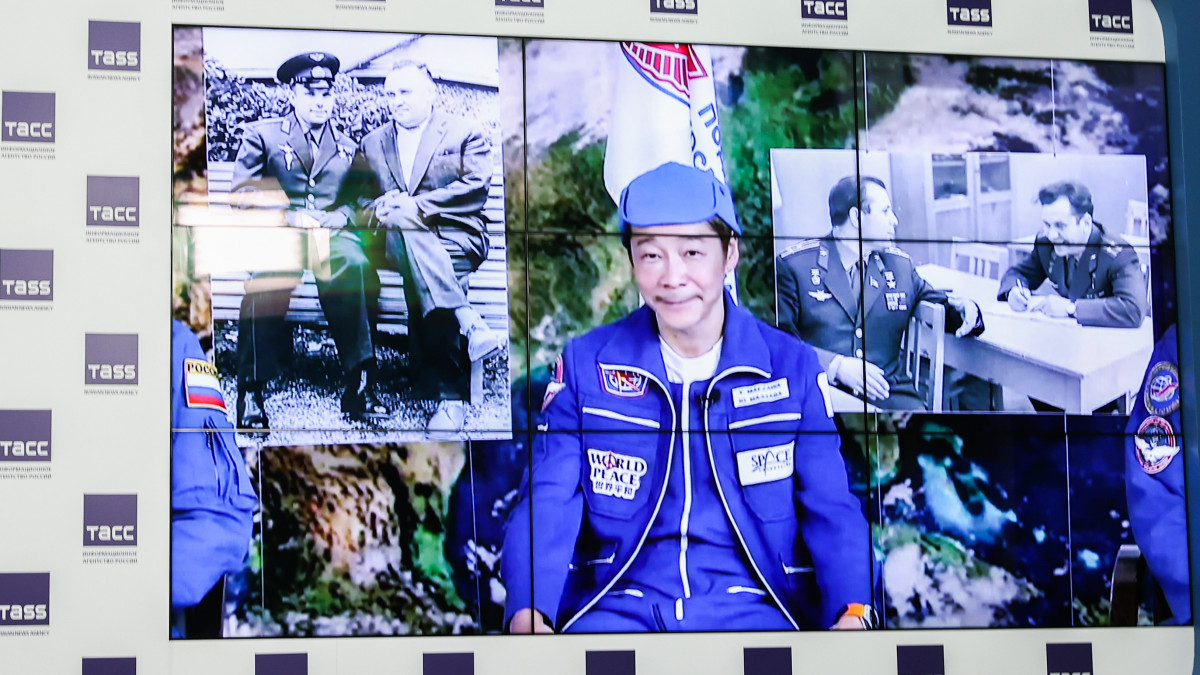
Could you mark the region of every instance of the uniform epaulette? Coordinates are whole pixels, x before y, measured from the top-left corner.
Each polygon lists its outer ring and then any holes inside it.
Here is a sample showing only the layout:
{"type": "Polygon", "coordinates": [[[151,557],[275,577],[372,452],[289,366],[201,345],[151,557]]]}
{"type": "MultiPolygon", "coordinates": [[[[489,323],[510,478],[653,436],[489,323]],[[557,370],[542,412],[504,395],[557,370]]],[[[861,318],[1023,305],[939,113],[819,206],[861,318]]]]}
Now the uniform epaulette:
{"type": "Polygon", "coordinates": [[[1123,240],[1114,237],[1102,236],[1101,240],[1101,244],[1105,252],[1111,257],[1116,258],[1127,248],[1132,249],[1131,245],[1123,240]]]}
{"type": "Polygon", "coordinates": [[[887,247],[883,249],[882,248],[882,252],[902,257],[906,259],[911,259],[910,255],[901,249],[896,247],[887,247]]]}
{"type": "Polygon", "coordinates": [[[786,258],[796,253],[803,251],[812,249],[820,246],[821,240],[817,239],[809,239],[790,246],[779,253],[779,258],[786,258]]]}

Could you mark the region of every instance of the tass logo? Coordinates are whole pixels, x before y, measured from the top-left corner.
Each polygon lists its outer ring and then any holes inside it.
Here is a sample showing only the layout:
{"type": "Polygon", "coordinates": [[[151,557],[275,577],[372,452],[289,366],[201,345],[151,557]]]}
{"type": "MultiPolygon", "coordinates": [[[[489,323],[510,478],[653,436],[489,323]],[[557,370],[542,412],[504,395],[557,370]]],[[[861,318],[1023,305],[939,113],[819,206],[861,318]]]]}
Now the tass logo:
{"type": "Polygon", "coordinates": [[[88,47],[89,53],[88,70],[125,71],[140,71],[140,22],[110,22],[89,20],[89,38],[88,47]]]}
{"type": "Polygon", "coordinates": [[[1133,34],[1132,9],[1132,0],[1089,0],[1089,27],[1091,32],[1101,32],[1129,34],[1133,34]]]}
{"type": "Polygon", "coordinates": [[[308,675],[308,659],[306,653],[296,653],[292,654],[255,654],[255,675],[308,675]]]}
{"type": "Polygon", "coordinates": [[[848,20],[847,11],[847,0],[801,0],[801,16],[805,19],[848,20]]]}
{"type": "Polygon", "coordinates": [[[897,659],[898,675],[945,675],[944,656],[944,650],[942,645],[897,645],[897,659]]]}
{"type": "Polygon", "coordinates": [[[495,6],[500,7],[536,8],[544,8],[544,0],[495,0],[495,6]]]}
{"type": "Polygon", "coordinates": [[[947,0],[948,24],[954,26],[992,26],[992,5],[991,0],[947,0]]]}
{"type": "Polygon", "coordinates": [[[53,143],[55,139],[55,93],[19,92],[4,92],[0,93],[0,140],[22,142],[53,143]]]}
{"type": "Polygon", "coordinates": [[[87,216],[86,225],[91,226],[126,226],[137,227],[139,223],[139,207],[140,179],[136,177],[121,177],[87,176],[87,216]]]}
{"type": "Polygon", "coordinates": [[[0,410],[0,462],[49,462],[51,458],[51,410],[0,410]]]}
{"type": "Polygon", "coordinates": [[[1048,643],[1046,647],[1048,675],[1091,675],[1093,666],[1092,659],[1092,643],[1048,643]]]}
{"type": "Polygon", "coordinates": [[[87,547],[104,546],[137,546],[137,495],[88,495],[84,494],[84,518],[83,545],[87,547]]]}
{"type": "Polygon", "coordinates": [[[132,657],[125,658],[84,658],[82,662],[82,675],[136,675],[136,659],[132,657]]]}
{"type": "Polygon", "coordinates": [[[650,0],[650,12],[655,13],[690,14],[693,15],[698,14],[698,0],[650,0]]]}
{"type": "Polygon", "coordinates": [[[53,300],[53,250],[28,250],[0,249],[0,300],[24,300],[49,301],[53,300]]]}
{"type": "Polygon", "coordinates": [[[138,381],[138,336],[126,334],[86,334],[85,339],[85,385],[136,385],[138,381]]]}
{"type": "Polygon", "coordinates": [[[0,627],[19,626],[49,625],[50,573],[0,573],[0,627]]]}

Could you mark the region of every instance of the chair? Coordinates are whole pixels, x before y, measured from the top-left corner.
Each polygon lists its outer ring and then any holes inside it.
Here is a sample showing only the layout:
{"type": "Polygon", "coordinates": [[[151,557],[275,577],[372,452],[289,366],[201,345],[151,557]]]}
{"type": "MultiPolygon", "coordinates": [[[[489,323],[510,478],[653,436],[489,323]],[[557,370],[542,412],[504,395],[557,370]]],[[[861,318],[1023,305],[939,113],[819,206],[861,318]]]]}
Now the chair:
{"type": "Polygon", "coordinates": [[[923,393],[927,410],[934,412],[942,412],[944,356],[945,352],[945,320],[946,310],[943,305],[922,301],[918,306],[909,323],[904,342],[905,356],[905,371],[917,385],[918,391],[923,393]],[[922,386],[922,373],[926,365],[929,369],[929,382],[927,386],[922,386]]]}
{"type": "Polygon", "coordinates": [[[1113,626],[1137,626],[1138,608],[1141,594],[1140,589],[1141,579],[1144,575],[1145,563],[1139,547],[1134,544],[1124,544],[1119,548],[1114,566],[1112,577],[1110,603],[1110,621],[1113,626]]]}
{"type": "Polygon", "coordinates": [[[998,280],[1008,264],[1009,254],[1006,247],[1002,246],[971,242],[959,239],[954,239],[951,244],[951,267],[956,270],[965,271],[973,275],[998,280]]]}

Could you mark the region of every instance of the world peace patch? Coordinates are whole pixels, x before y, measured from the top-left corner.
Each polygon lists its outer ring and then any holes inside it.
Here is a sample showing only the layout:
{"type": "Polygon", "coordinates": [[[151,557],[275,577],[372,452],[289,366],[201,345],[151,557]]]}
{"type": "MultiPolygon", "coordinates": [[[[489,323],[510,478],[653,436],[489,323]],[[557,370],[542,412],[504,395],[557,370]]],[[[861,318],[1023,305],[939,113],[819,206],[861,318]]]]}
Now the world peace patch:
{"type": "Polygon", "coordinates": [[[1145,419],[1140,426],[1134,439],[1135,447],[1135,454],[1143,470],[1148,474],[1156,474],[1165,469],[1179,452],[1180,448],[1176,444],[1174,431],[1171,425],[1166,419],[1156,416],[1152,416],[1145,419]]]}
{"type": "Polygon", "coordinates": [[[641,486],[641,479],[648,471],[648,463],[642,458],[617,453],[605,450],[588,448],[587,453],[589,464],[589,476],[594,494],[620,498],[626,500],[633,500],[641,486]]]}
{"type": "Polygon", "coordinates": [[[1166,417],[1179,409],[1181,400],[1180,391],[1180,379],[1178,369],[1173,363],[1162,361],[1154,365],[1151,369],[1145,385],[1143,400],[1147,412],[1153,415],[1166,417]]]}
{"type": "Polygon", "coordinates": [[[185,401],[187,406],[191,408],[207,408],[227,412],[221,392],[216,370],[214,366],[205,359],[185,359],[184,368],[185,401]]]}
{"type": "Polygon", "coordinates": [[[626,398],[639,398],[646,394],[648,378],[645,374],[636,371],[601,364],[599,367],[601,383],[605,391],[616,396],[626,398]]]}

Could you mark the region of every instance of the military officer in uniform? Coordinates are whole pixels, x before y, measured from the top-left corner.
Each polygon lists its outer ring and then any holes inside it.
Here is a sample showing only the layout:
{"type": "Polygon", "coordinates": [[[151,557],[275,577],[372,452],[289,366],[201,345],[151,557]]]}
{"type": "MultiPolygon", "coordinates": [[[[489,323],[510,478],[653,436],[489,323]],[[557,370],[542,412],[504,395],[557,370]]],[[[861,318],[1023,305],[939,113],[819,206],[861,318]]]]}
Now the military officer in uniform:
{"type": "Polygon", "coordinates": [[[1036,238],[1033,253],[1002,276],[997,299],[1006,300],[1015,311],[1039,311],[1052,317],[1073,317],[1081,325],[1116,327],[1139,327],[1147,312],[1147,282],[1137,254],[1131,246],[1119,236],[1105,232],[1103,226],[1093,220],[1092,196],[1087,187],[1077,182],[1063,181],[1046,186],[1039,191],[1038,200],[1041,205],[1043,228],[1036,238]],[[1032,292],[1048,281],[1054,293],[1034,296],[1032,292]]]}
{"type": "MultiPolygon", "coordinates": [[[[245,125],[234,167],[232,191],[241,207],[287,208],[287,225],[307,230],[308,265],[315,274],[321,305],[346,375],[341,402],[342,412],[352,418],[383,417],[390,412],[374,398],[372,387],[376,368],[370,333],[379,291],[378,277],[365,252],[364,232],[352,230],[356,213],[342,191],[358,147],[352,139],[336,130],[329,121],[335,105],[331,87],[340,65],[336,56],[313,52],[291,57],[278,68],[277,79],[291,91],[293,111],[287,115],[245,125]]],[[[292,290],[300,283],[300,272],[254,274],[247,284],[239,314],[237,419],[240,428],[270,428],[263,399],[264,386],[280,374],[281,362],[292,350],[290,332],[284,321],[292,290]]]]}
{"type": "Polygon", "coordinates": [[[815,347],[831,382],[883,409],[923,409],[925,405],[912,378],[905,373],[901,357],[901,341],[915,310],[923,300],[946,306],[946,330],[960,337],[980,335],[984,327],[977,303],[937,291],[918,274],[909,255],[893,245],[897,220],[884,182],[866,175],[858,183],[853,176],[841,179],[830,191],[829,204],[832,232],[825,238],[805,241],[783,250],[776,259],[779,326],[815,347]]]}

